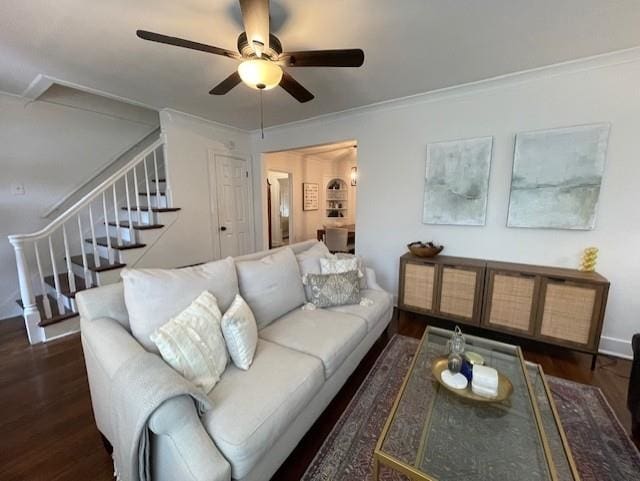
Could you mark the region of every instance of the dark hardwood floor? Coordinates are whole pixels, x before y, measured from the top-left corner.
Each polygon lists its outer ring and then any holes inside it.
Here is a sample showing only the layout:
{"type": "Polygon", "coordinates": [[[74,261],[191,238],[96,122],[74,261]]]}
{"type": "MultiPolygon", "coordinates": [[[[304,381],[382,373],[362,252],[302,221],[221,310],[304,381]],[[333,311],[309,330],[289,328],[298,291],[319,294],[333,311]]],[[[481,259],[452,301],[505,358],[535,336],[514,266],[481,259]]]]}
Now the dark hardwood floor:
{"type": "MultiPolygon", "coordinates": [[[[0,481],[53,481],[57,480],[112,481],[112,461],[104,448],[94,423],[79,334],[34,347],[29,347],[21,318],[0,322],[0,481]]],[[[376,343],[342,389],[273,478],[279,481],[298,480],[349,402],[391,336],[398,333],[419,338],[424,330],[427,319],[404,313],[398,321],[393,321],[387,333],[376,343]]],[[[596,371],[590,371],[590,356],[537,344],[523,346],[527,359],[541,364],[547,374],[601,387],[627,431],[630,424],[630,415],[626,408],[626,393],[631,362],[601,355],[596,371]]]]}

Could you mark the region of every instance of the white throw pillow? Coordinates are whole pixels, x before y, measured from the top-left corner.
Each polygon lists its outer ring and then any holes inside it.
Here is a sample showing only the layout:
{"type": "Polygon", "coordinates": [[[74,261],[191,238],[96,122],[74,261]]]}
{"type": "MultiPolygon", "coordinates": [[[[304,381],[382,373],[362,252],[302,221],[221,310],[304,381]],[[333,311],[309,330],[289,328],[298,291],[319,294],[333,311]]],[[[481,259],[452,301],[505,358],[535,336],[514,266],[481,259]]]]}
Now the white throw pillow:
{"type": "Polygon", "coordinates": [[[215,296],[222,311],[227,311],[238,291],[238,284],[234,261],[230,257],[225,259],[187,268],[175,269],[125,269],[121,274],[123,281],[125,302],[129,316],[129,322],[133,336],[149,351],[159,353],[156,347],[149,337],[151,333],[189,306],[192,301],[204,291],[209,291],[215,296]]]}
{"type": "Polygon", "coordinates": [[[356,269],[358,271],[360,282],[360,289],[368,289],[365,272],[366,268],[363,258],[352,254],[339,253],[337,254],[330,254],[325,256],[325,259],[321,260],[321,274],[336,273],[341,273],[356,269]]]}
{"type": "Polygon", "coordinates": [[[215,297],[209,291],[204,291],[183,311],[153,332],[150,338],[157,347],[163,359],[174,369],[184,377],[203,389],[207,394],[211,391],[224,371],[228,362],[228,355],[221,327],[221,313],[215,297]]]}
{"type": "Polygon", "coordinates": [[[251,366],[257,345],[258,337],[257,325],[253,313],[248,305],[240,295],[236,295],[235,299],[230,307],[223,316],[221,322],[222,331],[227,347],[230,356],[236,366],[243,370],[247,370],[251,366]]]}
{"type": "Polygon", "coordinates": [[[291,248],[287,247],[263,258],[258,260],[242,261],[236,263],[239,283],[240,293],[252,310],[260,330],[276,319],[305,303],[305,292],[296,258],[291,248]]]}

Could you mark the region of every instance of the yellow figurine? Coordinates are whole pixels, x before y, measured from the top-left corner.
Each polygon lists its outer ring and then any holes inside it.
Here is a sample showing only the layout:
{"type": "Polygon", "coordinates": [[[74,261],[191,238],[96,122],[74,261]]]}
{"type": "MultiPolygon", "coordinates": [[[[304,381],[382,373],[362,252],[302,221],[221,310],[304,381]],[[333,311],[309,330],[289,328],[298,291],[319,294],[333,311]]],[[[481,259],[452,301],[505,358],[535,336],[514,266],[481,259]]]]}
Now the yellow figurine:
{"type": "Polygon", "coordinates": [[[594,272],[595,268],[597,262],[598,252],[599,251],[597,247],[589,247],[584,250],[581,259],[580,270],[584,272],[594,272]]]}

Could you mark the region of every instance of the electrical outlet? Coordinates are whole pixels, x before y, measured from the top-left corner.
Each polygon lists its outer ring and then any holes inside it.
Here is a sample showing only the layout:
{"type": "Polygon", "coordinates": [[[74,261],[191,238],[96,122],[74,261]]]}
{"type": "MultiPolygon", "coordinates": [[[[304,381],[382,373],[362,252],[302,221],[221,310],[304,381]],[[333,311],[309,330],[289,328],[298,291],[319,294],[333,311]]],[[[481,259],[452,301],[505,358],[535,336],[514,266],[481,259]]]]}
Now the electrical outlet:
{"type": "Polygon", "coordinates": [[[25,195],[25,189],[24,184],[20,183],[15,183],[11,184],[11,193],[14,195],[25,195]]]}

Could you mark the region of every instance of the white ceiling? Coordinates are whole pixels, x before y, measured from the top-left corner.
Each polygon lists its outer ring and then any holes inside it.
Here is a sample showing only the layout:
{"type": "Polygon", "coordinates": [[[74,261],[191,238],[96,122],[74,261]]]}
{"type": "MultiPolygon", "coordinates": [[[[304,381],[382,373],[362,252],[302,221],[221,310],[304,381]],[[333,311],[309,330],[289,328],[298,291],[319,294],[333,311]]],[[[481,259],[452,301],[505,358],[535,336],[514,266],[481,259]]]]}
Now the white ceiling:
{"type": "MultiPolygon", "coordinates": [[[[366,61],[361,69],[297,68],[289,71],[317,97],[311,102],[301,105],[280,89],[264,93],[266,125],[273,125],[551,64],[640,45],[640,0],[272,0],[272,26],[286,50],[363,47],[366,61]]],[[[208,95],[209,89],[233,71],[237,64],[231,59],[143,41],[135,37],[135,30],[141,28],[233,49],[241,29],[238,0],[55,0],[1,0],[0,5],[0,91],[21,94],[39,73],[114,94],[157,108],[168,107],[241,128],[254,130],[259,124],[258,93],[240,85],[223,98],[208,95]]]]}

